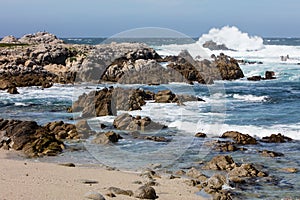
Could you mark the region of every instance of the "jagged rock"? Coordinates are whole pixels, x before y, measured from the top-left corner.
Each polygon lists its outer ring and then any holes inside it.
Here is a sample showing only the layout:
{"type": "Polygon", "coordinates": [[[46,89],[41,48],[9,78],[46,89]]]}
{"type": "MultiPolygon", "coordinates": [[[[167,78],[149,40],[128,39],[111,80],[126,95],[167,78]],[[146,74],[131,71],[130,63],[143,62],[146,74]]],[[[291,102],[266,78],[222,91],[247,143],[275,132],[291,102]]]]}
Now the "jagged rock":
{"type": "Polygon", "coordinates": [[[267,176],[267,174],[258,170],[251,164],[242,164],[242,165],[233,169],[228,173],[229,177],[229,179],[235,182],[235,180],[240,180],[237,178],[254,177],[263,177],[267,176]]]}
{"type": "Polygon", "coordinates": [[[219,151],[222,152],[231,152],[240,150],[243,151],[247,149],[243,148],[238,148],[235,144],[234,142],[224,141],[216,141],[214,149],[219,151]]]}
{"type": "Polygon", "coordinates": [[[257,143],[256,139],[247,134],[243,134],[239,132],[235,131],[228,131],[222,134],[221,138],[230,138],[236,141],[237,144],[244,144],[242,145],[249,144],[257,144],[257,143]]]}
{"type": "Polygon", "coordinates": [[[142,199],[156,199],[159,197],[156,194],[156,192],[154,188],[152,187],[146,186],[143,186],[139,187],[136,191],[135,190],[134,197],[142,199]]]}
{"type": "Polygon", "coordinates": [[[36,122],[32,121],[8,120],[0,119],[0,131],[5,131],[5,134],[3,136],[8,137],[11,142],[10,147],[16,150],[22,150],[27,156],[31,157],[47,155],[51,156],[59,153],[63,150],[64,146],[61,141],[56,139],[54,135],[48,134],[47,130],[43,127],[39,126],[36,122]]]}
{"type": "Polygon", "coordinates": [[[270,143],[283,143],[292,141],[292,139],[283,135],[280,133],[276,134],[272,134],[271,136],[263,137],[261,141],[263,142],[270,143]]]}
{"type": "Polygon", "coordinates": [[[64,123],[63,121],[54,121],[56,122],[51,122],[45,125],[44,127],[49,133],[50,134],[54,135],[58,140],[69,139],[79,139],[86,138],[95,133],[90,129],[85,131],[79,131],[75,125],[73,124],[64,123]]]}
{"type": "Polygon", "coordinates": [[[109,131],[109,132],[97,134],[95,139],[91,142],[98,144],[103,144],[114,143],[118,142],[119,139],[122,139],[122,137],[118,134],[112,131],[109,131]]]}
{"type": "Polygon", "coordinates": [[[125,113],[120,115],[115,118],[113,124],[115,128],[122,130],[136,131],[140,130],[144,131],[155,130],[160,130],[166,128],[166,126],[152,121],[149,117],[140,118],[139,116],[135,117],[132,116],[127,113],[125,113]]]}
{"type": "Polygon", "coordinates": [[[222,44],[218,44],[215,42],[211,40],[210,41],[206,41],[202,46],[205,48],[207,48],[211,50],[230,50],[225,46],[227,45],[222,44]]]}
{"type": "Polygon", "coordinates": [[[214,193],[218,193],[221,189],[222,191],[222,186],[227,183],[226,178],[224,175],[218,174],[214,174],[212,177],[208,178],[205,184],[204,190],[205,192],[210,194],[214,193]]]}
{"type": "Polygon", "coordinates": [[[199,180],[201,182],[203,182],[207,180],[207,176],[202,173],[198,170],[195,168],[193,167],[186,172],[186,176],[191,177],[191,178],[199,180]]]}
{"type": "Polygon", "coordinates": [[[234,161],[231,156],[225,155],[219,155],[217,156],[216,156],[210,161],[203,166],[203,169],[210,170],[224,170],[229,171],[236,167],[236,163],[234,161]]]}

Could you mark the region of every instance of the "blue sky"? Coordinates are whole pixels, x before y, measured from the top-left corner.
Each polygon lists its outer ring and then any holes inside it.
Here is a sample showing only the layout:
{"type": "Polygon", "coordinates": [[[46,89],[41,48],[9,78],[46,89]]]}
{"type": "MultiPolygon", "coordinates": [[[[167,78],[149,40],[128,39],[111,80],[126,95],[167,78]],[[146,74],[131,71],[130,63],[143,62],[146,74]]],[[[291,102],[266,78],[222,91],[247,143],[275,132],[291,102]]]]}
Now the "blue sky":
{"type": "Polygon", "coordinates": [[[241,30],[250,34],[266,37],[300,37],[300,0],[105,0],[31,0],[1,0],[0,5],[1,9],[0,16],[0,37],[8,35],[14,35],[19,37],[27,33],[31,33],[44,30],[55,34],[61,37],[83,37],[87,36],[98,37],[107,37],[130,29],[144,27],[160,27],[173,29],[193,37],[197,37],[208,32],[212,27],[220,28],[226,25],[236,26],[241,30]]]}

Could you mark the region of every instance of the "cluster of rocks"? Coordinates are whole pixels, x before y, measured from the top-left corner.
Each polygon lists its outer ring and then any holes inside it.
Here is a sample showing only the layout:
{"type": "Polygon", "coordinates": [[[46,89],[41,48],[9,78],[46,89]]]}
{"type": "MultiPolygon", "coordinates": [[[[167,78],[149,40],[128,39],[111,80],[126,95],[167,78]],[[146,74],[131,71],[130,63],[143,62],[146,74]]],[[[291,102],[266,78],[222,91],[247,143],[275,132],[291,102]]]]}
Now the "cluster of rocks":
{"type": "Polygon", "coordinates": [[[20,150],[24,152],[26,156],[32,157],[46,155],[56,155],[64,149],[64,145],[62,141],[56,139],[54,135],[48,133],[43,127],[39,126],[36,122],[32,121],[7,120],[6,120],[2,119],[0,121],[0,128],[1,132],[0,141],[0,146],[3,148],[8,149],[12,148],[16,150],[20,150]]]}
{"type": "MultiPolygon", "coordinates": [[[[244,76],[236,60],[225,55],[221,54],[212,61],[207,60],[199,61],[194,60],[187,51],[183,51],[177,56],[170,56],[163,58],[157,54],[155,50],[143,44],[135,43],[119,43],[104,44],[92,46],[86,45],[76,45],[66,44],[54,35],[46,32],[37,32],[39,33],[26,35],[19,39],[9,36],[3,38],[2,43],[13,44],[21,44],[10,47],[2,47],[0,50],[0,74],[9,79],[5,79],[0,76],[0,80],[7,81],[15,87],[23,87],[24,83],[18,82],[8,81],[11,76],[15,79],[22,79],[24,74],[30,73],[32,79],[37,80],[39,76],[46,76],[46,79],[41,79],[36,85],[46,85],[49,87],[54,83],[72,83],[76,81],[92,82],[105,81],[133,84],[137,83],[148,84],[159,84],[173,82],[185,82],[192,83],[195,81],[204,84],[208,84],[213,83],[213,80],[232,80],[240,78],[244,76]]],[[[30,83],[24,84],[29,86],[34,85],[35,81],[30,83]]]]}
{"type": "MultiPolygon", "coordinates": [[[[65,147],[63,140],[66,139],[78,139],[86,137],[83,133],[88,134],[86,133],[93,134],[93,132],[89,129],[81,132],[80,129],[77,129],[75,125],[65,123],[61,121],[48,123],[44,126],[40,126],[34,121],[30,121],[10,120],[0,119],[0,148],[8,149],[12,149],[24,152],[25,155],[29,157],[44,156],[44,155],[51,156],[56,155],[61,152],[65,147]]],[[[80,125],[84,122],[79,122],[80,125]]],[[[83,126],[78,125],[78,128],[83,126]]]]}
{"type": "MultiPolygon", "coordinates": [[[[182,171],[178,172],[177,175],[186,175],[193,178],[191,184],[212,195],[214,199],[232,199],[232,193],[226,188],[237,187],[241,184],[245,183],[250,184],[255,184],[255,180],[258,178],[267,177],[269,173],[259,170],[254,164],[248,163],[236,163],[231,156],[226,154],[224,155],[218,155],[214,157],[208,162],[204,163],[201,168],[204,172],[207,170],[222,171],[222,173],[216,173],[210,178],[195,168],[191,168],[188,172],[182,171]]],[[[229,152],[241,150],[242,151],[247,150],[242,146],[247,145],[255,145],[260,143],[258,142],[269,143],[283,143],[292,141],[292,139],[281,134],[273,134],[267,137],[263,137],[260,141],[247,134],[243,134],[236,131],[228,131],[223,133],[220,140],[209,142],[209,145],[213,145],[215,150],[223,152],[229,152]]],[[[257,151],[261,156],[270,157],[279,157],[284,156],[284,154],[277,152],[266,150],[257,151]]],[[[203,133],[198,133],[194,136],[203,138],[207,135],[203,133]]],[[[293,173],[298,170],[290,169],[283,169],[293,173]]]]}
{"type": "Polygon", "coordinates": [[[77,112],[82,111],[82,117],[84,118],[96,116],[116,115],[118,110],[130,111],[135,110],[141,110],[143,105],[145,105],[147,100],[155,100],[156,103],[176,103],[181,104],[187,101],[203,101],[202,99],[194,96],[186,95],[175,95],[171,90],[166,90],[160,91],[156,94],[150,91],[146,91],[141,89],[133,89],[115,88],[111,87],[109,88],[105,88],[101,90],[97,91],[93,91],[88,94],[85,93],[78,97],[78,99],[73,104],[71,108],[69,108],[69,112],[77,112]]]}
{"type": "Polygon", "coordinates": [[[265,77],[259,76],[261,75],[249,77],[248,76],[247,80],[252,81],[268,80],[276,79],[275,74],[275,72],[273,71],[266,71],[265,73],[265,77]]]}

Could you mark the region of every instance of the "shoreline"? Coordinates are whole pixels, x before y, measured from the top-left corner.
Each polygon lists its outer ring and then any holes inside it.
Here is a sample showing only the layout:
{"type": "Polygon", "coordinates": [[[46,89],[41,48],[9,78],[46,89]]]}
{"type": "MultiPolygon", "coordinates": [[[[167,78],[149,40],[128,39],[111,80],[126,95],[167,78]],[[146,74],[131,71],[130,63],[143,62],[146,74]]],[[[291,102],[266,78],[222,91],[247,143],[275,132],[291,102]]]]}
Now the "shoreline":
{"type": "MultiPolygon", "coordinates": [[[[9,200],[18,199],[41,199],[45,200],[62,199],[83,200],[88,192],[97,192],[103,195],[107,199],[124,200],[137,198],[122,195],[118,195],[113,198],[106,196],[109,187],[118,187],[125,190],[130,190],[135,191],[141,186],[132,182],[145,182],[145,178],[136,173],[125,172],[121,171],[110,171],[106,169],[100,168],[80,167],[82,166],[71,167],[61,166],[57,164],[38,162],[28,159],[22,160],[14,151],[7,151],[0,149],[0,175],[1,199],[9,200]],[[95,184],[83,184],[84,179],[99,182],[95,184]]],[[[199,191],[196,187],[188,186],[183,178],[170,179],[164,175],[162,177],[155,179],[159,186],[153,186],[159,199],[169,200],[178,199],[178,198],[190,200],[197,199],[205,199],[195,193],[199,191]]]]}

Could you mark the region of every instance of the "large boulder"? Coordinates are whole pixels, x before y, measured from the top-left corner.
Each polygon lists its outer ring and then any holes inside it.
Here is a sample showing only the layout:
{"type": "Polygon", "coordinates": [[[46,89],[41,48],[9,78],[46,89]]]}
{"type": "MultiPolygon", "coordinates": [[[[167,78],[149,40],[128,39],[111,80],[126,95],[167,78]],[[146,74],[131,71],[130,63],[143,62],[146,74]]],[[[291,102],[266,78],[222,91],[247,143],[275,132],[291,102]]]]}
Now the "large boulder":
{"type": "Polygon", "coordinates": [[[231,156],[225,155],[218,155],[211,159],[211,161],[207,162],[203,167],[203,169],[210,170],[224,170],[229,171],[236,167],[236,163],[234,161],[231,156]]]}
{"type": "Polygon", "coordinates": [[[159,197],[156,194],[156,192],[154,188],[149,186],[142,186],[138,188],[134,193],[134,197],[141,199],[156,199],[159,197]]]}
{"type": "Polygon", "coordinates": [[[249,144],[257,144],[257,140],[249,135],[247,134],[243,134],[239,132],[235,131],[228,131],[222,134],[221,138],[230,138],[236,141],[237,144],[242,144],[244,145],[249,144]]]}

